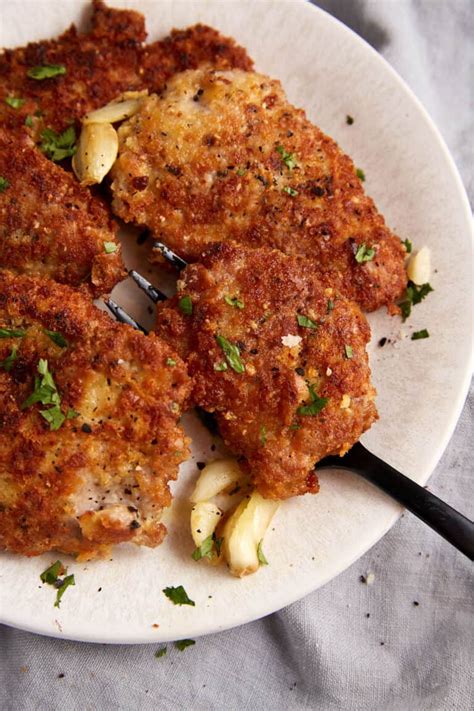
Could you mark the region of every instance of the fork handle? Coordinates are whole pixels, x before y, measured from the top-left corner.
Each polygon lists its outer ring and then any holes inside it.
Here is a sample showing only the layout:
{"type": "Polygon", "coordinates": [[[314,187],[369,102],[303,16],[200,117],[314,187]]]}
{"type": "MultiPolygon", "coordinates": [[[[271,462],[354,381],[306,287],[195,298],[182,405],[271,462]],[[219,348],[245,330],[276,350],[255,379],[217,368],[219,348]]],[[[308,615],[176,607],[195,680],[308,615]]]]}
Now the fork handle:
{"type": "Polygon", "coordinates": [[[369,451],[362,444],[358,443],[342,458],[338,457],[329,457],[321,461],[320,465],[342,468],[354,471],[389,495],[418,517],[471,560],[474,560],[474,523],[426,489],[401,473],[369,451]]]}

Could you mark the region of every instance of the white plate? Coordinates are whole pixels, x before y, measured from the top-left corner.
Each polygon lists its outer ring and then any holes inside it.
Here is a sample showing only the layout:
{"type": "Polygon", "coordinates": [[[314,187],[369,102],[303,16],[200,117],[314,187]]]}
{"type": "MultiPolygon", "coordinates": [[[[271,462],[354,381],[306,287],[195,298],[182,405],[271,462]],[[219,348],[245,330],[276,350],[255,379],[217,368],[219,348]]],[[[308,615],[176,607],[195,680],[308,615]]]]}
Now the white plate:
{"type": "MultiPolygon", "coordinates": [[[[340,23],[302,0],[259,2],[253,0],[205,1],[146,0],[116,1],[114,5],[140,8],[146,15],[150,40],[165,35],[173,26],[184,27],[200,21],[216,27],[246,47],[259,70],[281,80],[291,100],[340,143],[367,175],[366,187],[393,229],[419,246],[429,245],[432,252],[434,293],[416,308],[404,331],[428,328],[432,338],[420,341],[402,340],[381,349],[376,346],[379,337],[400,334],[401,322],[379,312],[370,318],[373,331],[371,357],[381,419],[363,439],[368,448],[422,484],[427,480],[449,440],[463,404],[471,372],[473,271],[470,210],[458,173],[437,130],[413,94],[375,51],[340,23]],[[353,126],[346,125],[346,113],[355,117],[353,126]]],[[[153,642],[192,637],[229,628],[266,615],[308,594],[348,567],[393,525],[401,509],[363,481],[346,473],[321,473],[321,494],[289,501],[282,507],[264,544],[270,565],[242,581],[230,577],[225,568],[212,569],[189,558],[193,547],[188,531],[186,497],[195,474],[195,462],[213,457],[210,437],[189,414],[185,420],[194,439],[193,460],[183,467],[165,543],[155,551],[126,546],[114,551],[113,560],[69,566],[77,585],[66,592],[60,611],[53,607],[54,590],[39,586],[38,574],[56,557],[50,554],[31,560],[7,554],[0,554],[0,621],[39,633],[80,640],[129,643],[153,642]],[[165,586],[181,584],[186,588],[196,607],[174,607],[161,592],[165,586]]],[[[73,21],[80,21],[86,2],[46,0],[3,0],[0,45],[11,46],[55,35],[73,21]]],[[[114,293],[119,301],[144,320],[145,306],[135,287],[121,284],[114,293]]],[[[140,259],[131,248],[128,263],[135,265],[140,259]]]]}

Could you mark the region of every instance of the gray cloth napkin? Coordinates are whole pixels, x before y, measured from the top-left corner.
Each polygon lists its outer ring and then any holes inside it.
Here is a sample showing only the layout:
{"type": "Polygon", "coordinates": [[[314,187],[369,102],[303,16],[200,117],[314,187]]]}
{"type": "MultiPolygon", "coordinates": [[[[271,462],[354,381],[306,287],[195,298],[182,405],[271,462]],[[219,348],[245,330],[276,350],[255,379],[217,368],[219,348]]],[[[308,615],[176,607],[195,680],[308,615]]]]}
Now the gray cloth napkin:
{"type": "MultiPolygon", "coordinates": [[[[385,537],[349,569],[319,591],[274,615],[234,630],[196,640],[196,644],[181,652],[169,643],[167,655],[157,659],[153,653],[163,645],[119,646],[95,645],[54,640],[0,626],[0,707],[3,711],[43,709],[193,709],[321,709],[410,711],[455,709],[468,711],[474,707],[471,648],[473,643],[472,572],[468,561],[407,512],[385,537]],[[370,571],[375,576],[371,586],[360,579],[370,571]]],[[[438,124],[456,160],[472,198],[473,181],[472,97],[469,93],[473,56],[469,42],[469,30],[472,37],[472,4],[463,0],[320,0],[316,3],[343,21],[379,50],[409,83],[438,124]]],[[[472,518],[474,494],[472,466],[474,434],[474,386],[454,435],[431,480],[429,488],[472,518]]]]}

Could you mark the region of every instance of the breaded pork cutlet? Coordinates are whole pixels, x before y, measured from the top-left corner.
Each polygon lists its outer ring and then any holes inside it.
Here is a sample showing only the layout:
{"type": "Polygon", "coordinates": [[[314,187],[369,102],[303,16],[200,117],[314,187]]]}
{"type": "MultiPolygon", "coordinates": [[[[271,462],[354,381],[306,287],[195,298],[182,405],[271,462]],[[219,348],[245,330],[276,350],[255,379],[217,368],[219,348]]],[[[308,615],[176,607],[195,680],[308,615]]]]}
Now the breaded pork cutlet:
{"type": "Polygon", "coordinates": [[[96,297],[111,291],[115,284],[126,276],[122,261],[120,245],[116,238],[117,227],[105,205],[86,188],[81,187],[73,175],[65,171],[43,155],[26,134],[16,136],[0,127],[0,175],[4,182],[0,195],[0,265],[14,272],[49,277],[63,283],[82,288],[84,292],[96,297]]]}
{"type": "Polygon", "coordinates": [[[22,126],[27,119],[28,130],[36,137],[47,127],[59,132],[80,119],[91,110],[105,105],[124,91],[139,90],[162,91],[169,77],[186,69],[195,68],[204,63],[223,69],[238,67],[244,69],[251,68],[252,64],[244,49],[238,47],[232,39],[223,36],[211,28],[200,25],[181,31],[173,31],[169,37],[146,46],[144,42],[146,34],[144,17],[137,11],[110,9],[100,0],[93,0],[89,31],[80,32],[73,26],[57,39],[32,43],[23,48],[7,49],[0,56],[0,121],[10,128],[22,126]],[[60,70],[46,78],[41,70],[47,64],[60,70]],[[35,78],[30,75],[36,67],[41,78],[35,78]]]}
{"type": "Polygon", "coordinates": [[[167,482],[176,478],[179,464],[188,457],[188,441],[177,421],[191,388],[184,363],[163,341],[112,321],[77,291],[50,281],[12,274],[0,271],[0,548],[32,557],[52,549],[81,556],[82,560],[107,553],[111,545],[128,541],[151,547],[159,545],[166,532],[159,515],[171,500],[167,482]]]}
{"type": "Polygon", "coordinates": [[[259,492],[265,497],[280,499],[319,490],[314,465],[328,454],[344,454],[377,418],[366,347],[370,337],[369,326],[359,307],[323,284],[308,261],[265,248],[251,249],[228,243],[212,247],[203,257],[201,263],[187,266],[178,282],[178,296],[158,306],[157,332],[186,359],[194,385],[193,399],[196,404],[215,415],[222,437],[231,450],[242,458],[259,492]]]}
{"type": "Polygon", "coordinates": [[[365,194],[353,163],[334,142],[307,119],[304,112],[289,103],[279,82],[254,72],[200,70],[184,72],[172,78],[162,96],[150,96],[142,105],[141,110],[119,128],[119,155],[112,171],[113,210],[126,221],[143,225],[185,259],[195,261],[210,243],[231,239],[252,247],[265,246],[313,259],[321,270],[330,273],[332,284],[346,296],[357,301],[365,310],[371,311],[385,304],[394,311],[393,305],[406,286],[404,263],[406,251],[398,238],[390,231],[370,198],[365,194]]]}

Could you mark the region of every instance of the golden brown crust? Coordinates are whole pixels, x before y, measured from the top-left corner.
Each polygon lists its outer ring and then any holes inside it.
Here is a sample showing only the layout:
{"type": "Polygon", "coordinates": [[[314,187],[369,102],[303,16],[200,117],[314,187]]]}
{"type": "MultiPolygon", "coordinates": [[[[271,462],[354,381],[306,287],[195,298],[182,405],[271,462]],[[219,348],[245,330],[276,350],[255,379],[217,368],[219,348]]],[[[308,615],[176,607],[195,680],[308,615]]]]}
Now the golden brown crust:
{"type": "Polygon", "coordinates": [[[7,49],[0,56],[0,121],[9,128],[22,127],[26,116],[33,116],[32,135],[38,136],[44,126],[60,131],[92,110],[106,104],[122,92],[147,88],[151,91],[161,91],[170,77],[178,72],[204,64],[208,64],[223,69],[235,67],[250,69],[252,64],[245,51],[231,39],[206,26],[199,25],[183,30],[175,30],[166,38],[146,46],[143,44],[146,37],[144,17],[139,12],[109,8],[100,0],[93,0],[93,10],[89,30],[81,33],[73,26],[58,38],[32,43],[23,48],[7,49]],[[30,68],[45,64],[57,64],[66,66],[66,74],[42,81],[29,78],[26,73],[30,68]],[[6,96],[16,96],[28,100],[20,109],[12,109],[3,102],[6,96]],[[34,117],[37,111],[41,112],[41,117],[34,117]]]}
{"type": "Polygon", "coordinates": [[[267,246],[314,259],[320,269],[330,273],[333,286],[370,312],[384,304],[390,307],[407,285],[404,264],[405,250],[398,238],[390,232],[371,199],[365,195],[351,159],[342,152],[335,142],[308,121],[304,112],[289,104],[279,82],[259,74],[239,71],[219,72],[202,69],[183,73],[170,80],[162,97],[150,96],[136,115],[119,128],[119,157],[112,170],[113,210],[124,220],[148,226],[153,233],[186,259],[195,261],[206,246],[217,241],[234,240],[252,247],[267,246]],[[373,261],[358,264],[354,256],[361,244],[376,250],[373,261]],[[137,178],[142,180],[137,190],[137,178]]]}
{"type": "Polygon", "coordinates": [[[60,131],[92,109],[104,105],[123,91],[143,88],[140,76],[140,52],[146,34],[143,15],[133,11],[109,9],[99,0],[94,0],[91,26],[88,32],[78,32],[74,25],[58,38],[29,44],[25,47],[5,50],[0,56],[0,119],[10,127],[22,125],[26,116],[41,112],[40,121],[35,120],[35,131],[48,126],[60,131]],[[40,81],[28,77],[27,72],[30,68],[47,64],[65,65],[67,74],[40,81]],[[4,97],[12,95],[28,100],[20,109],[12,109],[4,104],[4,97]]]}
{"type": "Polygon", "coordinates": [[[110,292],[117,282],[126,277],[122,260],[120,244],[116,238],[117,226],[102,201],[80,185],[74,177],[45,157],[25,134],[14,135],[0,128],[0,175],[9,181],[9,187],[0,193],[0,265],[15,272],[48,277],[76,287],[83,286],[84,290],[94,297],[110,292]],[[107,254],[103,245],[107,242],[114,243],[116,250],[107,254]]]}
{"type": "Polygon", "coordinates": [[[179,464],[188,457],[188,440],[177,422],[191,386],[184,364],[165,343],[153,335],[147,337],[129,327],[115,323],[76,291],[48,280],[23,276],[17,277],[6,271],[0,273],[0,328],[17,328],[27,332],[23,337],[0,337],[0,534],[0,548],[27,555],[35,555],[54,549],[86,558],[106,553],[110,544],[127,541],[150,546],[158,545],[166,531],[159,518],[161,510],[171,503],[168,481],[176,478],[179,464]],[[53,432],[39,411],[50,408],[37,403],[22,409],[22,403],[33,392],[39,359],[46,359],[61,398],[60,407],[64,415],[72,408],[76,413],[53,432]],[[58,346],[43,329],[61,333],[67,341],[67,347],[58,346]],[[16,357],[9,371],[4,362],[16,347],[16,357]]]}
{"type": "Polygon", "coordinates": [[[243,457],[260,492],[271,499],[318,491],[317,479],[313,469],[315,463],[328,454],[344,454],[377,417],[366,347],[370,334],[368,323],[359,308],[319,280],[311,262],[267,249],[254,250],[227,243],[215,246],[204,255],[202,263],[187,266],[179,285],[177,298],[158,306],[157,332],[187,360],[194,385],[193,397],[196,404],[215,414],[222,436],[233,452],[243,457]],[[245,373],[235,372],[227,361],[215,335],[220,335],[239,347],[245,373]],[[316,415],[301,414],[300,408],[312,403],[308,383],[319,397],[328,399],[326,406],[316,415]],[[192,316],[182,314],[177,303],[184,296],[191,296],[193,307],[192,316]],[[309,317],[316,327],[303,327],[297,323],[297,314],[309,317]],[[283,343],[286,336],[298,336],[301,340],[293,348],[283,343]],[[242,301],[244,308],[234,307],[225,302],[225,296],[242,301]]]}

